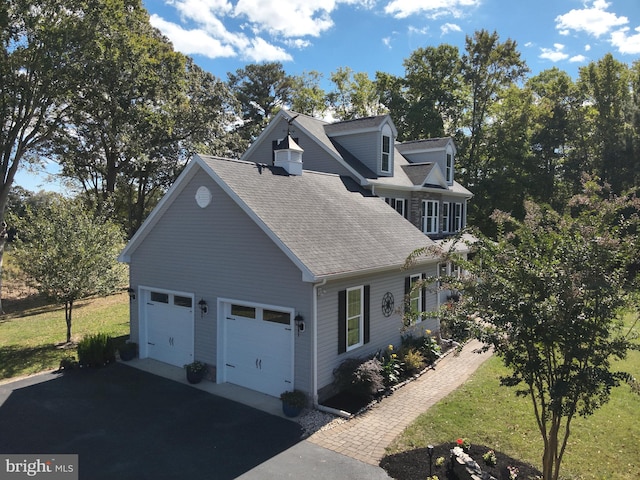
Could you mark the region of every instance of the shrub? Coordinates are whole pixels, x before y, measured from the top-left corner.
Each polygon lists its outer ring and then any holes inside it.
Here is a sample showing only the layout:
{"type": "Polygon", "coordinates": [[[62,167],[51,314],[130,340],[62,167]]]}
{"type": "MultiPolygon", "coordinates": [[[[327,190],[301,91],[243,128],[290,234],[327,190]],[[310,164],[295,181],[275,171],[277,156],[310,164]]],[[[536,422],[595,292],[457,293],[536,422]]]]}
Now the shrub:
{"type": "Polygon", "coordinates": [[[404,365],[404,370],[407,375],[413,375],[419,372],[426,367],[426,363],[425,358],[419,350],[414,347],[404,347],[401,352],[401,359],[404,365]]]}
{"type": "Polygon", "coordinates": [[[334,378],[336,386],[341,390],[347,391],[359,396],[372,398],[379,392],[384,389],[384,379],[382,373],[382,366],[379,360],[375,358],[367,360],[357,359],[346,359],[334,372],[334,378]]]}
{"type": "Polygon", "coordinates": [[[107,334],[99,333],[83,338],[78,345],[78,358],[80,366],[85,366],[96,367],[103,366],[115,360],[115,346],[113,341],[107,334]]]}

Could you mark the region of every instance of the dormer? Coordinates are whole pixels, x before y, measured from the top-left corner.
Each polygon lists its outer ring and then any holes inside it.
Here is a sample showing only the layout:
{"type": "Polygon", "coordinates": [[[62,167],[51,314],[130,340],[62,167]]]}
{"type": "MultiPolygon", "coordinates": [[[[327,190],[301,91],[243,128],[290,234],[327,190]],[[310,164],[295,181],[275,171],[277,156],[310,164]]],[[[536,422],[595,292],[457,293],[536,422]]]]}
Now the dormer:
{"type": "Polygon", "coordinates": [[[452,186],[454,182],[456,149],[453,140],[449,137],[422,140],[405,142],[395,145],[398,150],[409,162],[418,164],[429,163],[434,163],[438,165],[447,185],[452,186]]]}
{"type": "Polygon", "coordinates": [[[394,148],[397,131],[389,115],[376,116],[324,125],[325,132],[328,137],[345,149],[377,175],[383,177],[391,177],[394,173],[394,148]]]}

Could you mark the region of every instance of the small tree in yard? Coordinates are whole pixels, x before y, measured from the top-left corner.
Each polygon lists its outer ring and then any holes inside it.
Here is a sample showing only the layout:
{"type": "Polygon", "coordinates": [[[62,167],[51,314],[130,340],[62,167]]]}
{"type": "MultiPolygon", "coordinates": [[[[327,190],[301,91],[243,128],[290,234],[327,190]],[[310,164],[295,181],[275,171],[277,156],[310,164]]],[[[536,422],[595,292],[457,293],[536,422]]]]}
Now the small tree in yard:
{"type": "Polygon", "coordinates": [[[492,216],[499,226],[497,242],[481,237],[473,261],[461,262],[470,275],[460,302],[443,314],[472,320],[479,338],[501,358],[510,373],[501,379],[501,385],[516,387],[518,395],[530,397],[544,445],[542,459],[544,480],[557,480],[571,430],[571,423],[576,415],[587,417],[608,401],[612,388],[626,381],[636,390],[638,385],[630,374],[614,370],[611,360],[624,358],[628,350],[639,348],[635,336],[623,328],[621,315],[635,304],[629,266],[637,256],[637,222],[640,203],[635,197],[603,199],[604,190],[592,181],[586,181],[585,193],[572,199],[566,213],[560,214],[531,203],[526,204],[526,218],[521,222],[498,211],[492,216]]]}
{"type": "Polygon", "coordinates": [[[112,293],[126,283],[126,267],[117,262],[117,256],[124,244],[122,231],[117,226],[103,218],[94,218],[79,202],[59,198],[54,200],[46,207],[34,212],[28,210],[25,216],[18,220],[18,238],[15,244],[15,257],[20,268],[24,271],[32,285],[49,299],[55,302],[64,304],[67,330],[66,339],[67,343],[71,342],[72,313],[74,301],[94,295],[104,295],[112,293]]]}

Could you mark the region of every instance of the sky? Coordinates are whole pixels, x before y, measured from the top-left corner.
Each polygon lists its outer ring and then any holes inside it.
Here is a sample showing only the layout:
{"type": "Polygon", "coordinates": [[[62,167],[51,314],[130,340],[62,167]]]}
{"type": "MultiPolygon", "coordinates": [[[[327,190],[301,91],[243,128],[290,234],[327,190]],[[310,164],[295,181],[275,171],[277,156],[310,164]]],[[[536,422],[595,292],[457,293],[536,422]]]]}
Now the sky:
{"type": "MultiPolygon", "coordinates": [[[[403,62],[415,49],[445,43],[456,46],[463,54],[466,37],[481,29],[497,32],[501,41],[514,40],[532,75],[555,66],[577,79],[579,68],[610,53],[618,60],[630,64],[640,58],[640,0],[286,0],[143,0],[152,24],[171,40],[176,50],[192,57],[199,66],[226,82],[227,74],[252,63],[281,62],[286,73],[292,76],[315,70],[324,76],[323,88],[330,90],[329,76],[343,66],[357,72],[366,72],[372,80],[377,71],[404,76],[403,62]]],[[[33,191],[59,188],[45,177],[23,170],[17,175],[16,184],[33,191]]],[[[55,165],[49,165],[49,171],[55,171],[55,165]]]]}

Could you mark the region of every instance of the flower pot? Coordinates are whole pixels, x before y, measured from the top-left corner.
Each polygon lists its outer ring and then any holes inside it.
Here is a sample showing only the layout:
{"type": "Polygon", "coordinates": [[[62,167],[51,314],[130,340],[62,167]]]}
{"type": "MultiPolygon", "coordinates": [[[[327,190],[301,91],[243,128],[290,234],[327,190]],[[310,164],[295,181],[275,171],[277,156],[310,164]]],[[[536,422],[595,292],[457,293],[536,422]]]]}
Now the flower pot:
{"type": "Polygon", "coordinates": [[[187,381],[191,384],[195,384],[200,383],[204,376],[204,372],[195,372],[187,370],[187,381]]]}
{"type": "Polygon", "coordinates": [[[282,405],[282,409],[285,416],[292,418],[299,416],[303,409],[303,407],[297,406],[296,406],[283,402],[282,405]]]}

